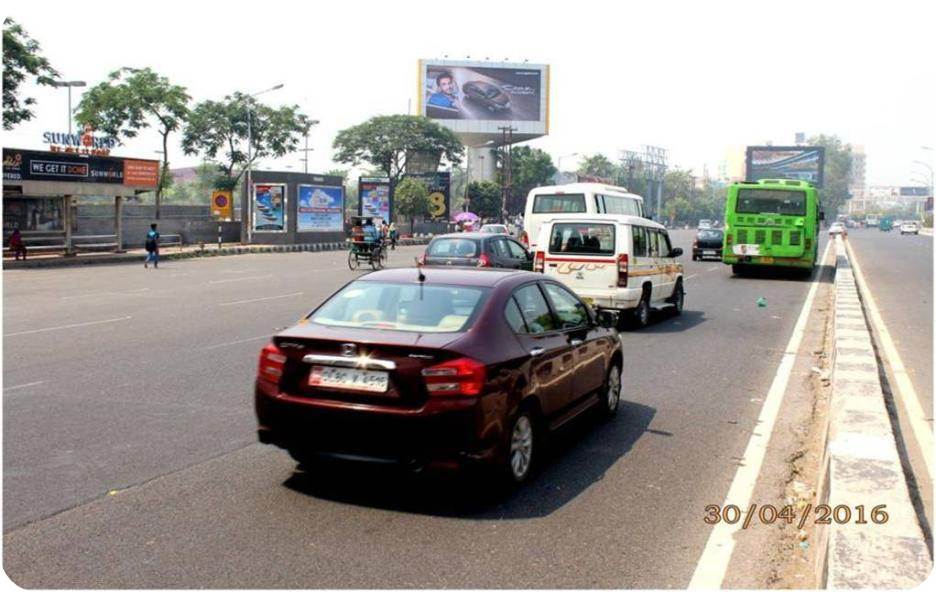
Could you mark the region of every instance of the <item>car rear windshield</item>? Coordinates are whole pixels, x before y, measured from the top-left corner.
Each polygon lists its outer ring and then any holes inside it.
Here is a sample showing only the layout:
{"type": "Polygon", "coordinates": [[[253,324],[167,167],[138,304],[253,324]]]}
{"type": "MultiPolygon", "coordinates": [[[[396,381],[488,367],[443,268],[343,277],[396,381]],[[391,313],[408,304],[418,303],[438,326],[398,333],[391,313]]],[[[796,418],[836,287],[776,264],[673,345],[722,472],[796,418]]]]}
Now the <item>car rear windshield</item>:
{"type": "Polygon", "coordinates": [[[621,196],[601,195],[595,195],[598,206],[597,211],[601,213],[624,215],[643,216],[642,202],[638,199],[621,196]]]}
{"type": "Polygon", "coordinates": [[[805,191],[789,190],[751,189],[739,189],[738,194],[736,212],[752,214],[772,214],[801,216],[806,214],[806,195],[805,191]]]}
{"type": "Polygon", "coordinates": [[[347,286],[331,298],[309,317],[312,322],[328,326],[362,328],[429,333],[460,332],[467,330],[488,291],[488,288],[439,285],[433,286],[410,284],[387,283],[374,281],[357,281],[347,286]]]}
{"type": "Polygon", "coordinates": [[[724,237],[722,231],[718,230],[703,230],[698,233],[698,239],[709,240],[713,240],[717,239],[720,240],[724,237]]]}
{"type": "Polygon", "coordinates": [[[570,253],[592,255],[614,255],[615,230],[612,224],[581,223],[556,223],[553,227],[550,239],[549,252],[558,254],[565,253],[570,253]]]}
{"type": "Polygon", "coordinates": [[[427,256],[432,257],[450,257],[475,258],[479,256],[480,252],[480,247],[478,242],[474,240],[461,238],[445,238],[433,240],[427,251],[427,256]]]}
{"type": "Polygon", "coordinates": [[[533,205],[533,213],[586,213],[586,204],[584,194],[569,194],[547,195],[535,195],[533,205]]]}

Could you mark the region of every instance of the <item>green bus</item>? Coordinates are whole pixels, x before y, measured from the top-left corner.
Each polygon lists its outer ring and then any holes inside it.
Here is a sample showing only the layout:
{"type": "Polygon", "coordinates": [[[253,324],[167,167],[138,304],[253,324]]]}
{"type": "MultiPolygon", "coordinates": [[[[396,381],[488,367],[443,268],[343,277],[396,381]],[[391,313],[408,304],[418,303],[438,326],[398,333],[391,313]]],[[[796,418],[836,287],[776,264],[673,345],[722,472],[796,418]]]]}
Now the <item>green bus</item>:
{"type": "Polygon", "coordinates": [[[732,266],[734,273],[739,274],[754,266],[767,266],[797,268],[811,273],[816,264],[817,259],[819,224],[823,218],[817,189],[807,182],[795,180],[764,179],[754,182],[732,183],[728,188],[726,206],[722,262],[732,266]]]}

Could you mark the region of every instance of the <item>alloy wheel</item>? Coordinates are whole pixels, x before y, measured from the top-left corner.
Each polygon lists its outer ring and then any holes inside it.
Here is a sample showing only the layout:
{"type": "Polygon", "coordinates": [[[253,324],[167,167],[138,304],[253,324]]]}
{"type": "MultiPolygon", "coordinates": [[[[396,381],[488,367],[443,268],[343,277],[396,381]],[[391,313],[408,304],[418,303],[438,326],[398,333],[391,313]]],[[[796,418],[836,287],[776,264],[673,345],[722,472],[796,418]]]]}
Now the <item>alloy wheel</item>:
{"type": "Polygon", "coordinates": [[[532,423],[528,415],[523,414],[516,421],[511,436],[509,459],[511,474],[515,481],[522,481],[526,476],[529,471],[531,465],[533,449],[533,428],[532,423]]]}

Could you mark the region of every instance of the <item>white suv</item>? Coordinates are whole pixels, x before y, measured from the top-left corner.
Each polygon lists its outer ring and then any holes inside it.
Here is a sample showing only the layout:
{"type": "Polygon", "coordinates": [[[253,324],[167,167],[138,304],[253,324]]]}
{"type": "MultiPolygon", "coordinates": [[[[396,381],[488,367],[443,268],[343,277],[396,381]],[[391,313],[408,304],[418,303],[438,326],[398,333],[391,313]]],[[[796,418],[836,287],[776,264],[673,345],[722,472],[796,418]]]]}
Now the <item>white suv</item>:
{"type": "Polygon", "coordinates": [[[562,281],[593,307],[624,312],[622,320],[632,316],[636,325],[643,327],[649,323],[651,308],[670,307],[679,315],[684,306],[683,267],[675,258],[682,254],[681,248],[673,248],[666,230],[661,224],[636,216],[571,214],[546,220],[539,229],[533,269],[562,281]]]}
{"type": "Polygon", "coordinates": [[[918,223],[910,221],[900,223],[899,228],[901,235],[907,234],[911,234],[918,235],[920,228],[918,223]]]}

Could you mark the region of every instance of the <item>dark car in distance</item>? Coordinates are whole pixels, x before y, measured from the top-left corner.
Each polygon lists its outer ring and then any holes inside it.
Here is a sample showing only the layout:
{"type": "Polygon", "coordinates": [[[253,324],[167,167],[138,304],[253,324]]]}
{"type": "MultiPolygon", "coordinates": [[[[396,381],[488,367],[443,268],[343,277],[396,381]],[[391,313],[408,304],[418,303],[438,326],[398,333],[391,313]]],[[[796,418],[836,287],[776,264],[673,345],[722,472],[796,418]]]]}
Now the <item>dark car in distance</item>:
{"type": "Polygon", "coordinates": [[[508,235],[485,232],[465,232],[441,235],[432,239],[418,261],[421,265],[440,266],[465,266],[532,270],[532,254],[520,243],[508,235]]]}
{"type": "Polygon", "coordinates": [[[511,103],[508,95],[501,89],[495,85],[486,82],[478,81],[472,81],[464,84],[462,88],[464,94],[467,99],[483,106],[493,112],[507,110],[511,108],[511,103]]]}
{"type": "Polygon", "coordinates": [[[697,234],[693,241],[692,252],[692,261],[703,260],[707,258],[711,258],[721,260],[723,251],[724,231],[720,229],[710,228],[698,230],[697,234]]]}
{"type": "Polygon", "coordinates": [[[611,417],[619,407],[623,359],[617,332],[564,285],[532,272],[454,268],[385,269],[365,275],[344,286],[296,325],[277,334],[261,352],[254,392],[259,441],[287,449],[295,459],[312,467],[321,458],[392,464],[413,468],[457,468],[471,466],[490,469],[506,483],[524,482],[539,454],[544,435],[592,409],[611,417]]]}

